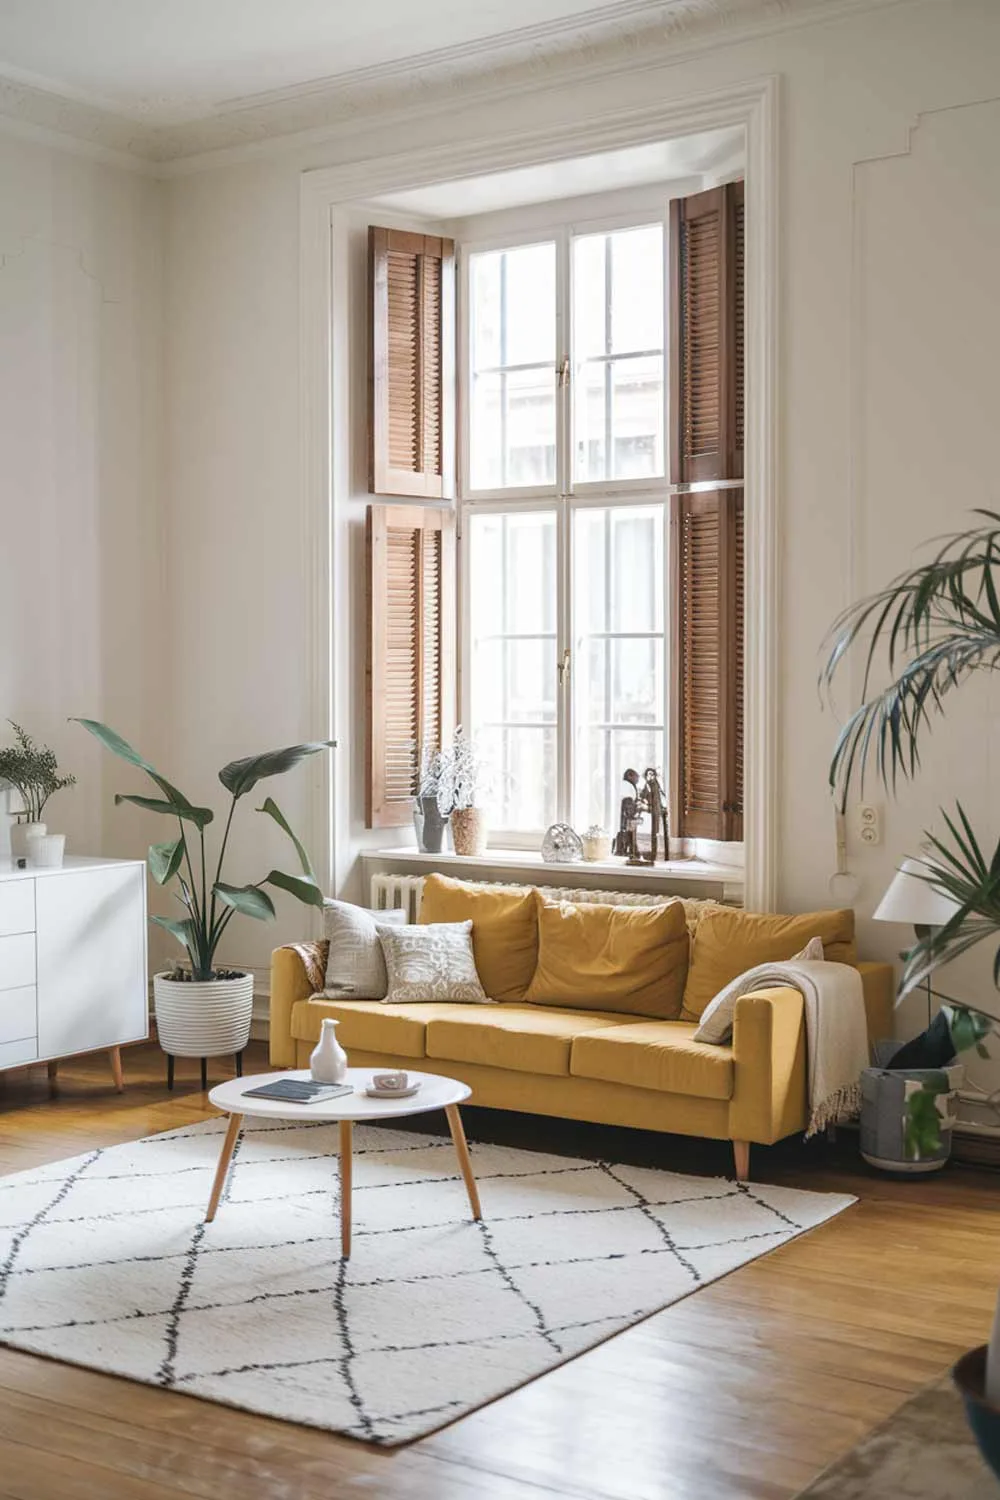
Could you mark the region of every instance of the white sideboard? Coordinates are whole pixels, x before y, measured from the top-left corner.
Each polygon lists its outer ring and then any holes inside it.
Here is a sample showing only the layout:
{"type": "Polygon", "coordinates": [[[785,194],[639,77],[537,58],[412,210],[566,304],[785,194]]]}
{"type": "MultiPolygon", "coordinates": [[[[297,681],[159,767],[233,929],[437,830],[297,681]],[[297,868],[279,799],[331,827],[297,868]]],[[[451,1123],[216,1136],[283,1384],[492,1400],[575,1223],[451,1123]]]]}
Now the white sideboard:
{"type": "Polygon", "coordinates": [[[0,1070],[45,1060],[54,1079],[56,1060],[77,1053],[108,1049],[116,1084],[121,1088],[120,1045],[148,1036],[148,991],[146,941],[146,875],[144,862],[75,857],[57,869],[0,867],[0,1070]]]}

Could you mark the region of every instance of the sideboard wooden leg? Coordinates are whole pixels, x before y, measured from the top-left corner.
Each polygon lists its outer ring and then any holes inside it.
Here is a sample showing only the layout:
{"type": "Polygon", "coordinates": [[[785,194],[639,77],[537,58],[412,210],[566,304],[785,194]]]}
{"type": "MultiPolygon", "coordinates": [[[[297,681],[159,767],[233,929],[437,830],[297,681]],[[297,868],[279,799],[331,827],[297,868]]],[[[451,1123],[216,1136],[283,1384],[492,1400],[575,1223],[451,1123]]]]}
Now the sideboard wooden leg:
{"type": "Polygon", "coordinates": [[[47,1074],[50,1092],[50,1096],[54,1097],[59,1093],[58,1084],[58,1059],[53,1059],[47,1063],[47,1074]]]}
{"type": "Polygon", "coordinates": [[[121,1058],[120,1047],[116,1046],[109,1049],[109,1057],[114,1085],[117,1093],[124,1093],[124,1082],[121,1058]]]}

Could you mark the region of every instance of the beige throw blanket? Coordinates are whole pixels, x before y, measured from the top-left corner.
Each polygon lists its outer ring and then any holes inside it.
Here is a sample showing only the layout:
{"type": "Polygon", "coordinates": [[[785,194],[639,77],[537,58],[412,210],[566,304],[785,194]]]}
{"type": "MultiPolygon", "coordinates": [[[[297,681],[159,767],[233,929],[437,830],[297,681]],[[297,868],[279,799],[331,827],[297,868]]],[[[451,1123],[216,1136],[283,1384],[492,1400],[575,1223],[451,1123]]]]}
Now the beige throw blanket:
{"type": "Polygon", "coordinates": [[[720,1044],[731,1039],[736,1002],[741,996],[764,989],[782,986],[796,988],[803,995],[807,1045],[809,1120],[806,1138],[837,1122],[857,1115],[861,1106],[860,1074],[869,1064],[867,1025],[861,977],[856,968],[828,961],[794,960],[758,966],[741,975],[720,992],[704,1011],[695,1040],[720,1044]]]}

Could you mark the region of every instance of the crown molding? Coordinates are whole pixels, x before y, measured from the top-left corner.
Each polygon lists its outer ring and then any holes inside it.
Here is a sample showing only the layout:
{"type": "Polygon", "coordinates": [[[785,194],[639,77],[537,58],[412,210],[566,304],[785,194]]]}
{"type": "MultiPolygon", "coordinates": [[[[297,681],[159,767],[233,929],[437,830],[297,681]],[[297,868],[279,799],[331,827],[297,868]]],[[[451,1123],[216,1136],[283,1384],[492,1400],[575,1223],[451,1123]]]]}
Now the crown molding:
{"type": "Polygon", "coordinates": [[[178,125],[158,126],[0,74],[0,128],[41,131],[50,143],[70,143],[96,157],[166,176],[316,144],[331,135],[359,132],[375,123],[397,123],[468,106],[471,97],[484,102],[587,80],[597,75],[658,66],[722,45],[730,45],[764,35],[921,0],[618,0],[575,15],[381,65],[335,75],[292,88],[223,101],[211,115],[178,125]]]}

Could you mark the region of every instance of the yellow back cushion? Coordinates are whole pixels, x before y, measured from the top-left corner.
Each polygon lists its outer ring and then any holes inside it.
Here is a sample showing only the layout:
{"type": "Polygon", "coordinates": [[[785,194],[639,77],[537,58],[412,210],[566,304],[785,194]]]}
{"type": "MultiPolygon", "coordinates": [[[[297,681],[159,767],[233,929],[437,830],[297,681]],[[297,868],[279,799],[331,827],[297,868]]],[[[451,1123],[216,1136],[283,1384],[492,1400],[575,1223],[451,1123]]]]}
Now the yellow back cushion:
{"type": "Polygon", "coordinates": [[[822,938],[826,960],[856,965],[857,957],[854,935],[854,911],[849,909],[793,915],[757,914],[721,906],[703,911],[695,927],[681,1019],[696,1021],[716,994],[727,984],[747,970],[760,964],[789,960],[814,936],[822,938]]]}
{"type": "Polygon", "coordinates": [[[525,998],[530,1003],[585,1010],[602,1010],[676,1020],[680,1012],[688,963],[689,938],[684,908],[680,900],[652,908],[593,904],[549,903],[537,895],[539,941],[538,964],[525,998]]]}
{"type": "Polygon", "coordinates": [[[535,894],[531,889],[505,889],[498,886],[476,885],[433,874],[424,879],[418,920],[422,924],[473,920],[472,937],[475,965],[487,997],[497,1001],[522,1001],[535,971],[538,945],[535,894]]]}

